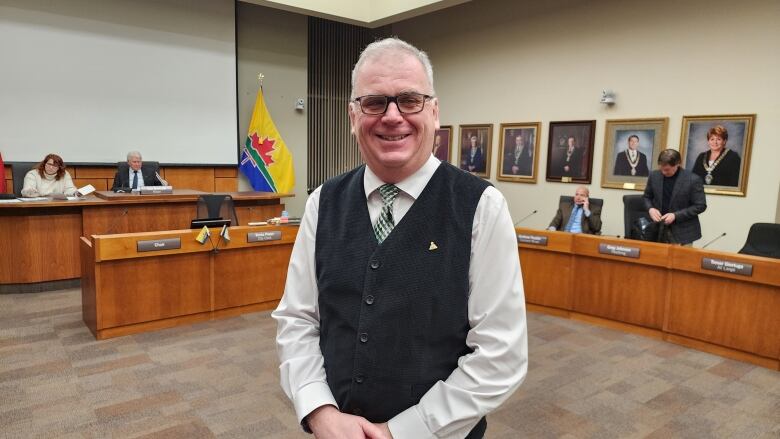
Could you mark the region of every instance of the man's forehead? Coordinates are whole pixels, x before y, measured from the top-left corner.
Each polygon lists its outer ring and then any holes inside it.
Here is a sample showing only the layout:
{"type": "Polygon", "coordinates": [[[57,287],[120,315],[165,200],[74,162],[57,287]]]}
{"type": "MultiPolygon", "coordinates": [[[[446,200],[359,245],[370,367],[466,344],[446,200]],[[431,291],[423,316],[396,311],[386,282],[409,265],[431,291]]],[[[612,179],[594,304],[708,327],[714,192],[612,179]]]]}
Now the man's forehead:
{"type": "Polygon", "coordinates": [[[392,86],[397,89],[396,93],[405,91],[426,93],[430,87],[425,70],[421,62],[414,56],[405,52],[391,51],[376,54],[366,59],[360,67],[357,73],[355,86],[358,91],[367,91],[361,89],[370,89],[378,86],[387,87],[392,86]]]}

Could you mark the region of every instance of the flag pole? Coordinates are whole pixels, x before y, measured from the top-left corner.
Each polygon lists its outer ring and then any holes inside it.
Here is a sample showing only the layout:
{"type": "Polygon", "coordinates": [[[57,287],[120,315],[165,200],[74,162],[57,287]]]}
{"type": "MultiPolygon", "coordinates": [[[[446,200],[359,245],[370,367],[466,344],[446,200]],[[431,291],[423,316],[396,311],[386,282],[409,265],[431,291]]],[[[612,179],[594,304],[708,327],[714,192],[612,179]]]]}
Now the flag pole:
{"type": "Polygon", "coordinates": [[[264,75],[263,73],[259,73],[258,76],[259,85],[262,90],[263,84],[264,75]]]}

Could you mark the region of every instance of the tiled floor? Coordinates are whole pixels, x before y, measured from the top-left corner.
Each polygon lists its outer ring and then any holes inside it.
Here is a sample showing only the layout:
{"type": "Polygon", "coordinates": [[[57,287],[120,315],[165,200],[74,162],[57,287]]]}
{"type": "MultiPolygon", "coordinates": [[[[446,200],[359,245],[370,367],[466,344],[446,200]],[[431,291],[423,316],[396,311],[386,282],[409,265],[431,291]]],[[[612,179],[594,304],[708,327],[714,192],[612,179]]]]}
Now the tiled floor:
{"type": "MultiPolygon", "coordinates": [[[[80,290],[67,290],[58,292],[0,296],[0,438],[68,437],[263,438],[311,438],[300,432],[291,405],[278,386],[278,370],[274,343],[275,325],[268,312],[97,342],[81,322],[80,290]]],[[[488,438],[711,438],[780,438],[780,373],[651,339],[540,314],[529,314],[530,371],[526,382],[504,406],[489,416],[488,438]]]]}

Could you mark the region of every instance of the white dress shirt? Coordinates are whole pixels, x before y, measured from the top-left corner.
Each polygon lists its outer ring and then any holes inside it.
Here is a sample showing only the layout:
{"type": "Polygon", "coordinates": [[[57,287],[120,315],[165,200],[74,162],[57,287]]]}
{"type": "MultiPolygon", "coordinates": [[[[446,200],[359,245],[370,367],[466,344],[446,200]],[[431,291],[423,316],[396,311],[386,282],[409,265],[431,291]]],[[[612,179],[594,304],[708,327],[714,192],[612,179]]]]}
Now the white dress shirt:
{"type": "MultiPolygon", "coordinates": [[[[437,382],[418,403],[391,419],[388,425],[395,439],[414,438],[464,438],[481,418],[504,402],[525,379],[528,362],[527,335],[524,294],[515,232],[505,199],[499,191],[491,186],[484,191],[479,201],[473,221],[469,275],[468,319],[471,327],[465,342],[474,352],[459,358],[457,367],[446,380],[437,382]]],[[[310,195],[292,253],[283,297],[272,315],[278,322],[277,346],[280,359],[281,384],[285,393],[293,402],[299,421],[318,407],[329,404],[338,407],[327,383],[319,341],[320,334],[318,296],[315,269],[315,242],[321,186],[310,195]]],[[[393,207],[393,217],[398,224],[417,199],[441,163],[432,155],[421,169],[396,185],[400,190],[393,207]]],[[[364,175],[364,186],[372,225],[377,222],[383,203],[378,188],[384,183],[367,166],[364,175]]]]}
{"type": "Polygon", "coordinates": [[[131,168],[129,168],[129,187],[133,188],[133,180],[136,172],[137,172],[138,178],[138,184],[136,190],[140,190],[141,187],[145,186],[145,181],[144,183],[143,175],[141,170],[135,171],[131,168]]]}

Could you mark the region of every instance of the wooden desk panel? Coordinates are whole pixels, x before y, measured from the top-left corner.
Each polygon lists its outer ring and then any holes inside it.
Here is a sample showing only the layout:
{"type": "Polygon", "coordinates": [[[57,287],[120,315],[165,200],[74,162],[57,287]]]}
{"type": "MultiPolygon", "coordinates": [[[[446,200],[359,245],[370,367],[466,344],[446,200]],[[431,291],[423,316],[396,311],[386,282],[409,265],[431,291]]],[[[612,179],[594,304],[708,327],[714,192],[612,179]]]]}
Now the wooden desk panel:
{"type": "Polygon", "coordinates": [[[170,203],[134,204],[110,204],[83,209],[83,225],[82,236],[99,235],[117,233],[136,233],[140,232],[185,229],[189,227],[192,219],[196,217],[197,210],[194,203],[180,202],[170,203]]]}
{"type": "Polygon", "coordinates": [[[572,251],[573,239],[574,235],[570,233],[564,232],[541,230],[518,227],[515,230],[517,234],[523,234],[541,236],[546,236],[548,241],[546,246],[535,245],[533,244],[519,243],[520,248],[539,248],[549,252],[554,252],[571,253],[572,251]]]}
{"type": "Polygon", "coordinates": [[[211,306],[210,293],[210,266],[209,253],[202,253],[174,255],[128,260],[109,261],[101,263],[96,287],[99,292],[101,315],[100,329],[114,327],[209,311],[211,306]]]}
{"type": "Polygon", "coordinates": [[[50,281],[77,278],[80,274],[79,264],[72,261],[79,261],[79,238],[81,227],[81,216],[78,208],[63,208],[59,209],[40,208],[36,209],[27,209],[23,212],[17,211],[5,211],[0,217],[0,242],[3,246],[2,257],[0,257],[0,283],[12,284],[50,281]]]}
{"type": "Polygon", "coordinates": [[[222,251],[214,258],[215,283],[214,306],[216,310],[252,304],[279,300],[283,294],[292,247],[292,243],[287,244],[260,246],[238,252],[222,251]]]}
{"type": "Polygon", "coordinates": [[[614,237],[610,237],[582,234],[575,234],[573,240],[573,252],[580,255],[612,260],[633,264],[648,265],[662,267],[668,267],[670,259],[670,246],[667,244],[663,244],[633,240],[622,239],[614,237]],[[633,258],[603,254],[599,252],[599,247],[601,243],[625,247],[630,247],[639,248],[640,251],[639,258],[633,258]]]}
{"type": "Polygon", "coordinates": [[[577,312],[654,329],[662,329],[666,292],[667,270],[663,268],[639,265],[621,260],[613,260],[605,258],[575,257],[574,262],[572,289],[573,302],[572,309],[577,312]]]}
{"type": "Polygon", "coordinates": [[[572,255],[558,252],[541,250],[528,246],[522,246],[519,250],[525,297],[526,301],[533,304],[570,310],[572,305],[571,298],[572,293],[571,278],[572,255]]]}
{"type": "Polygon", "coordinates": [[[751,282],[780,287],[780,260],[763,257],[715,251],[680,247],[674,247],[671,252],[672,260],[671,266],[676,270],[681,270],[713,276],[751,282]],[[749,278],[741,275],[702,269],[701,262],[704,257],[750,264],[753,266],[753,273],[749,278]]]}

